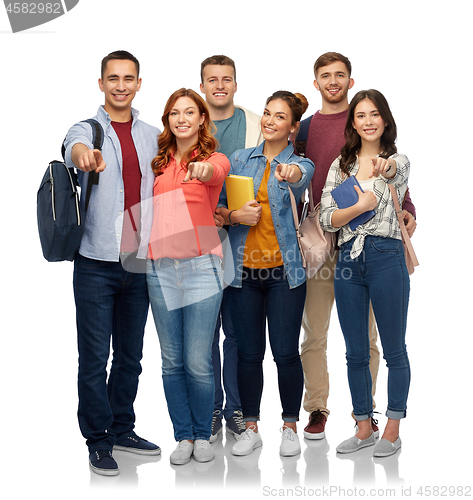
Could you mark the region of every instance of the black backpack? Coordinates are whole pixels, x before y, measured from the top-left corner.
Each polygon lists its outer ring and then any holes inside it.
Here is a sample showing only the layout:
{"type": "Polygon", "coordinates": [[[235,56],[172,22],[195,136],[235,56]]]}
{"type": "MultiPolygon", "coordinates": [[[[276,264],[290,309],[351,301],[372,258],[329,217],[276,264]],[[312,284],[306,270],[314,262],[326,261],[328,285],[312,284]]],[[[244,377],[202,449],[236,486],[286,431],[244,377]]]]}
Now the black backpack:
{"type": "MultiPolygon", "coordinates": [[[[51,161],[46,171],[37,194],[37,215],[38,229],[44,258],[49,262],[68,261],[73,261],[77,254],[79,249],[84,229],[84,216],[80,207],[77,175],[74,168],[68,168],[64,162],[58,161],[51,161]]],[[[103,143],[103,128],[95,119],[83,120],[92,126],[94,149],[101,150],[103,143]]],[[[87,210],[93,184],[98,184],[99,175],[95,172],[89,172],[85,203],[85,210],[87,210]]],[[[65,148],[63,143],[62,150],[62,155],[65,160],[65,148]]]]}

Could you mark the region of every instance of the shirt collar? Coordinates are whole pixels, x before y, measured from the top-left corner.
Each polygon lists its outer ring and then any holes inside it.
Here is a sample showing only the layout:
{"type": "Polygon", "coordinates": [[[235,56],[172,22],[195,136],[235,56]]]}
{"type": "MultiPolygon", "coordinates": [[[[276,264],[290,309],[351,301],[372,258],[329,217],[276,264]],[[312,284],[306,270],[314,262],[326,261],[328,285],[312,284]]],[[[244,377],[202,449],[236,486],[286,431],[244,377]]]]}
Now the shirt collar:
{"type": "MultiPolygon", "coordinates": [[[[278,163],[286,163],[289,159],[294,153],[294,148],[293,143],[289,141],[285,149],[275,157],[273,161],[275,161],[278,163]]],[[[252,154],[251,153],[250,158],[264,156],[263,152],[265,141],[263,141],[260,145],[256,147],[252,154]]]]}
{"type": "MultiPolygon", "coordinates": [[[[103,105],[102,104],[99,108],[97,115],[106,123],[111,123],[111,119],[110,115],[106,112],[103,105]]],[[[134,124],[136,120],[137,120],[139,115],[139,111],[134,108],[131,108],[131,112],[133,123],[134,124]]]]}

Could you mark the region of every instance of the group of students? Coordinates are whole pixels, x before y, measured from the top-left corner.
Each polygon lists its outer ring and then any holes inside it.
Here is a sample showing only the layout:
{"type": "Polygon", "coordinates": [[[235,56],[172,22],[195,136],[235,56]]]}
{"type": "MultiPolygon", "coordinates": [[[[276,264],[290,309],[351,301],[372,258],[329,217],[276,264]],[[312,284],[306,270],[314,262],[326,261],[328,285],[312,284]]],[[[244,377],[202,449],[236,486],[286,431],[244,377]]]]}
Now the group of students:
{"type": "MultiPolygon", "coordinates": [[[[116,475],[119,471],[112,449],[141,454],[160,454],[161,448],[134,433],[134,404],[141,367],[143,336],[150,303],[161,348],[164,391],[177,445],[169,457],[172,464],[210,461],[215,457],[211,444],[221,432],[224,417],[227,430],[237,436],[231,453],[246,456],[262,445],[259,428],[267,324],[270,345],[276,365],[283,420],[280,455],[293,456],[301,452],[297,426],[305,384],[304,408],[311,414],[303,435],[309,439],[322,439],[327,418],[328,376],[326,364],[326,340],[334,293],[347,351],[348,376],[357,434],[337,447],[338,453],[349,453],[374,444],[374,456],[388,456],[400,449],[399,422],[405,416],[410,375],[405,339],[409,284],[401,236],[389,188],[392,183],[401,201],[405,198],[410,165],[408,159],[396,151],[396,126],[385,97],[376,90],[357,92],[348,107],[347,92],[353,86],[350,61],[339,53],[325,53],[315,62],[315,86],[322,96],[323,108],[308,119],[305,136],[298,133],[308,103],[303,95],[279,90],[267,98],[261,118],[232,102],[237,88],[234,62],[226,56],[213,56],[202,62],[200,89],[206,100],[191,89],[179,89],[168,98],[162,118],[163,132],[140,121],[130,103],[141,86],[138,60],[127,51],[115,51],[103,59],[99,85],[106,98],[96,117],[106,132],[102,151],[94,150],[90,131],[82,121],[71,128],[65,142],[67,164],[77,167],[82,186],[91,170],[99,172],[100,181],[89,200],[84,237],[73,267],[79,353],[79,426],[88,446],[90,467],[100,475],[116,475]],[[340,250],[330,257],[314,278],[307,279],[298,246],[291,204],[291,191],[298,204],[311,181],[314,202],[321,200],[321,225],[326,231],[337,232],[340,250]],[[382,439],[376,442],[379,431],[373,416],[373,398],[379,355],[376,345],[376,322],[389,372],[387,422],[382,439]],[[235,210],[228,210],[225,178],[230,174],[253,177],[254,198],[235,210]],[[352,174],[363,187],[354,206],[340,210],[330,192],[352,174]],[[375,216],[353,230],[347,223],[366,210],[375,210],[375,216]],[[111,336],[113,351],[110,375],[106,374],[111,336]],[[224,332],[222,364],[219,346],[221,324],[224,332]],[[299,352],[301,324],[305,335],[299,352]],[[135,263],[146,260],[146,268],[135,263]]],[[[406,226],[411,235],[415,228],[414,207],[407,196],[406,226]]]]}

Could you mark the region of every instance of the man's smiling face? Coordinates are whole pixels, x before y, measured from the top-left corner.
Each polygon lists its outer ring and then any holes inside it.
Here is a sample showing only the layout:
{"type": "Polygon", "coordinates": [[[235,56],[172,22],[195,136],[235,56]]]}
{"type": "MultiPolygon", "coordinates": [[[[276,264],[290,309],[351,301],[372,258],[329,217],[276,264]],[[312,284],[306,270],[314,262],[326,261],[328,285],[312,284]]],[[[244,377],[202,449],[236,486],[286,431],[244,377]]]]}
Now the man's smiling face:
{"type": "Polygon", "coordinates": [[[105,95],[105,109],[113,119],[114,114],[123,112],[129,110],[136,93],[141,88],[141,78],[138,78],[137,69],[135,63],[129,60],[111,60],[105,65],[103,77],[99,79],[99,86],[101,90],[105,95]]]}
{"type": "Polygon", "coordinates": [[[346,99],[349,89],[353,86],[354,82],[350,77],[346,65],[340,61],[336,61],[328,65],[322,67],[317,71],[317,75],[313,85],[320,91],[323,100],[329,103],[334,104],[338,103],[346,99]]]}
{"type": "Polygon", "coordinates": [[[237,85],[235,81],[233,68],[228,65],[207,65],[203,71],[203,83],[200,84],[200,89],[205,95],[206,100],[209,106],[217,108],[224,108],[233,105],[233,96],[237,89],[237,85]]]}

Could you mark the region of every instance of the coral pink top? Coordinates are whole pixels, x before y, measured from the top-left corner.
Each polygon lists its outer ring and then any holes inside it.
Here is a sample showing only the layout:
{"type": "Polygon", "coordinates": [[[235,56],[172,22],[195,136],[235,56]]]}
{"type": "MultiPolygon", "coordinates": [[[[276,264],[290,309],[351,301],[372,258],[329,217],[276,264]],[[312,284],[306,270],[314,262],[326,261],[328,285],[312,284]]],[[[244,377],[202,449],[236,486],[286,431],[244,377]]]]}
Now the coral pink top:
{"type": "Polygon", "coordinates": [[[205,162],[211,163],[214,168],[212,178],[206,182],[195,179],[183,183],[187,170],[180,164],[178,165],[173,156],[161,175],[156,177],[153,189],[153,220],[148,257],[154,260],[162,258],[185,259],[207,254],[214,254],[222,257],[221,243],[213,216],[225,178],[230,170],[230,163],[226,156],[220,153],[213,153],[205,162]]]}

